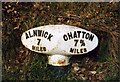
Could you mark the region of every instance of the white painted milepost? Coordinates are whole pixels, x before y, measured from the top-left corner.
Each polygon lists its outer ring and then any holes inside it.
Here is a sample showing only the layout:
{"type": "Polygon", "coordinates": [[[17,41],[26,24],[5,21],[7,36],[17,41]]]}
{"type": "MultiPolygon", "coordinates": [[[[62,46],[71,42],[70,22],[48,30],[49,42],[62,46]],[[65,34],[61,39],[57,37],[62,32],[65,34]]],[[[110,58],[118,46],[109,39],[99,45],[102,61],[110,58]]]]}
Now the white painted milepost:
{"type": "Polygon", "coordinates": [[[97,47],[98,43],[98,37],[93,33],[84,29],[73,26],[65,25],[45,25],[47,26],[42,26],[34,28],[31,29],[24,32],[21,37],[21,40],[24,46],[32,51],[40,53],[43,53],[48,55],[48,64],[50,64],[56,66],[65,66],[69,64],[69,61],[70,55],[78,55],[85,54],[91,51],[97,47]]]}

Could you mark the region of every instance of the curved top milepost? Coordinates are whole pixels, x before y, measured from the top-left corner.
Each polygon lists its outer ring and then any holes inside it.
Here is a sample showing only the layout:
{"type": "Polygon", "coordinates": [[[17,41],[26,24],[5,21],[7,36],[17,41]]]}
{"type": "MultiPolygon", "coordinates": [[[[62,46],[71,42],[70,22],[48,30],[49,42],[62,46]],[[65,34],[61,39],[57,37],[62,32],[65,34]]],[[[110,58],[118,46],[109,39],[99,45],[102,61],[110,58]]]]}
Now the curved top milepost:
{"type": "Polygon", "coordinates": [[[87,53],[91,51],[97,47],[98,43],[98,37],[93,33],[84,29],[73,26],[65,25],[45,25],[47,26],[42,26],[34,28],[31,29],[24,32],[21,37],[21,40],[24,46],[32,51],[40,53],[49,54],[49,55],[52,54],[70,55],[78,55],[87,53]]]}

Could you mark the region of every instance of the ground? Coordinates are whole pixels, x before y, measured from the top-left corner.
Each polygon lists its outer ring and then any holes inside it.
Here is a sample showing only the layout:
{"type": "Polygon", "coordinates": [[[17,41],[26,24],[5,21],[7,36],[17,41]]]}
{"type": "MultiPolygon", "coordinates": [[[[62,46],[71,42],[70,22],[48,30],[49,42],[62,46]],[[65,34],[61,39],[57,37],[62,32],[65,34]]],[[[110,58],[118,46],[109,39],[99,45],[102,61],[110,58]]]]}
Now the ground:
{"type": "Polygon", "coordinates": [[[68,81],[84,81],[98,82],[103,80],[108,81],[114,81],[118,82],[119,80],[119,56],[118,52],[119,28],[118,23],[119,25],[119,11],[120,13],[119,7],[120,3],[94,3],[70,2],[62,3],[64,2],[59,3],[55,3],[51,2],[43,3],[34,2],[30,3],[22,2],[13,2],[15,3],[9,2],[3,2],[2,5],[2,20],[1,24],[3,28],[2,29],[2,55],[3,67],[2,71],[3,73],[2,77],[4,81],[11,80],[17,80],[15,81],[24,80],[48,80],[52,82],[56,80],[61,81],[59,82],[68,81]],[[80,56],[72,56],[70,60],[71,64],[68,68],[67,73],[62,76],[51,76],[54,75],[52,71],[48,68],[47,60],[47,56],[44,54],[39,54],[31,51],[24,47],[21,42],[21,36],[23,32],[29,29],[34,28],[38,26],[48,25],[51,24],[63,24],[75,26],[88,30],[94,33],[98,36],[99,40],[99,44],[97,48],[91,52],[80,56]]]}

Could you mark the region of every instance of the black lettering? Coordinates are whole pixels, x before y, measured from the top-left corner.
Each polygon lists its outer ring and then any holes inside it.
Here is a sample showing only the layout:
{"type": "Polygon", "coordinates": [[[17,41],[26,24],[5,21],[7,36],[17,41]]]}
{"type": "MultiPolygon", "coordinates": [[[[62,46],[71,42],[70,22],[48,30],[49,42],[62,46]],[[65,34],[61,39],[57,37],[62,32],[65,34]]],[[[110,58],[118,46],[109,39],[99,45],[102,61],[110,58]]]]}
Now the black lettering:
{"type": "Polygon", "coordinates": [[[30,37],[33,37],[33,35],[31,35],[30,31],[28,32],[30,37]]]}
{"type": "Polygon", "coordinates": [[[36,46],[36,50],[39,51],[40,51],[38,46],[37,48],[36,46]]]}
{"type": "Polygon", "coordinates": [[[79,55],[79,52],[77,48],[76,50],[79,55]]]}
{"type": "Polygon", "coordinates": [[[84,48],[84,52],[87,52],[87,50],[88,49],[84,48]]]}
{"type": "Polygon", "coordinates": [[[49,34],[48,38],[46,38],[50,41],[51,41],[51,37],[53,37],[53,35],[49,34]]]}
{"type": "Polygon", "coordinates": [[[81,46],[85,46],[85,44],[84,40],[80,40],[81,46]]]}
{"type": "Polygon", "coordinates": [[[39,45],[41,41],[41,39],[37,39],[38,41],[37,45],[39,45]]]}
{"type": "Polygon", "coordinates": [[[72,48],[70,48],[70,52],[73,53],[74,49],[72,48]]]}
{"type": "Polygon", "coordinates": [[[32,50],[35,50],[35,46],[32,46],[32,50]]]}
{"type": "Polygon", "coordinates": [[[83,39],[86,32],[83,31],[82,33],[83,33],[82,37],[83,39]]]}
{"type": "MultiPolygon", "coordinates": [[[[70,32],[66,34],[63,35],[64,42],[65,41],[66,41],[76,38],[80,38],[87,39],[91,41],[93,41],[94,35],[90,34],[91,33],[87,33],[84,31],[73,31],[75,32],[70,32]]],[[[84,45],[85,45],[85,44],[84,43],[84,45]]]]}
{"type": "Polygon", "coordinates": [[[73,38],[72,36],[72,32],[68,33],[67,32],[69,39],[69,40],[73,38]]]}
{"type": "Polygon", "coordinates": [[[81,49],[74,48],[70,48],[70,52],[73,53],[77,53],[78,54],[87,52],[87,49],[85,48],[79,48],[81,49]]]}
{"type": "Polygon", "coordinates": [[[80,35],[81,31],[77,31],[78,35],[78,38],[80,38],[80,35]]]}
{"type": "Polygon", "coordinates": [[[44,31],[42,31],[42,38],[44,35],[44,31]]]}
{"type": "Polygon", "coordinates": [[[74,40],[75,44],[74,46],[77,46],[78,40],[74,40]]]}
{"type": "Polygon", "coordinates": [[[41,36],[42,34],[42,30],[38,30],[38,36],[41,36]]]}
{"type": "Polygon", "coordinates": [[[77,34],[75,30],[74,33],[74,38],[77,38],[77,34]]]}
{"type": "Polygon", "coordinates": [[[43,47],[43,51],[46,51],[46,47],[43,47]]]}
{"type": "Polygon", "coordinates": [[[40,51],[43,51],[43,47],[40,47],[40,51]]]}
{"type": "Polygon", "coordinates": [[[68,39],[67,35],[63,35],[63,38],[66,42],[68,39]]]}
{"type": "Polygon", "coordinates": [[[42,51],[40,52],[45,51],[46,51],[46,47],[34,46],[32,46],[32,50],[37,51],[42,51]]]}
{"type": "Polygon", "coordinates": [[[94,35],[91,34],[89,38],[89,40],[93,41],[94,35]]]}
{"type": "Polygon", "coordinates": [[[77,51],[75,47],[74,49],[74,53],[78,52],[77,51]]]}
{"type": "Polygon", "coordinates": [[[80,49],[80,53],[83,53],[83,49],[80,49]]]}
{"type": "Polygon", "coordinates": [[[44,37],[47,38],[48,32],[45,32],[44,37]]]}
{"type": "Polygon", "coordinates": [[[25,33],[26,37],[27,40],[29,37],[27,33],[25,33]]]}
{"type": "Polygon", "coordinates": [[[85,37],[87,40],[89,37],[89,33],[87,33],[85,37]]]}
{"type": "Polygon", "coordinates": [[[33,36],[37,36],[37,30],[33,30],[33,36]]]}

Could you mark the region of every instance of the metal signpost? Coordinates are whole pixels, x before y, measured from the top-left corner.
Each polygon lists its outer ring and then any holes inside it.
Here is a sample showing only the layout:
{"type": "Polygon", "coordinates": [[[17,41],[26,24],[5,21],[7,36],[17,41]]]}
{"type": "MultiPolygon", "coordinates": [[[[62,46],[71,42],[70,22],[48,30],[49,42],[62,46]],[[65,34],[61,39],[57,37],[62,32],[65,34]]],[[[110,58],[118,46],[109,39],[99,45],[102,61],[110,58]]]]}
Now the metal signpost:
{"type": "Polygon", "coordinates": [[[93,33],[84,29],[73,26],[65,25],[45,25],[47,26],[42,26],[34,28],[31,29],[24,32],[21,37],[21,40],[24,46],[32,51],[39,53],[43,53],[47,55],[48,57],[48,64],[54,66],[65,66],[69,65],[69,60],[72,55],[78,55],[85,54],[91,51],[97,47],[98,43],[98,37],[93,33]]]}

